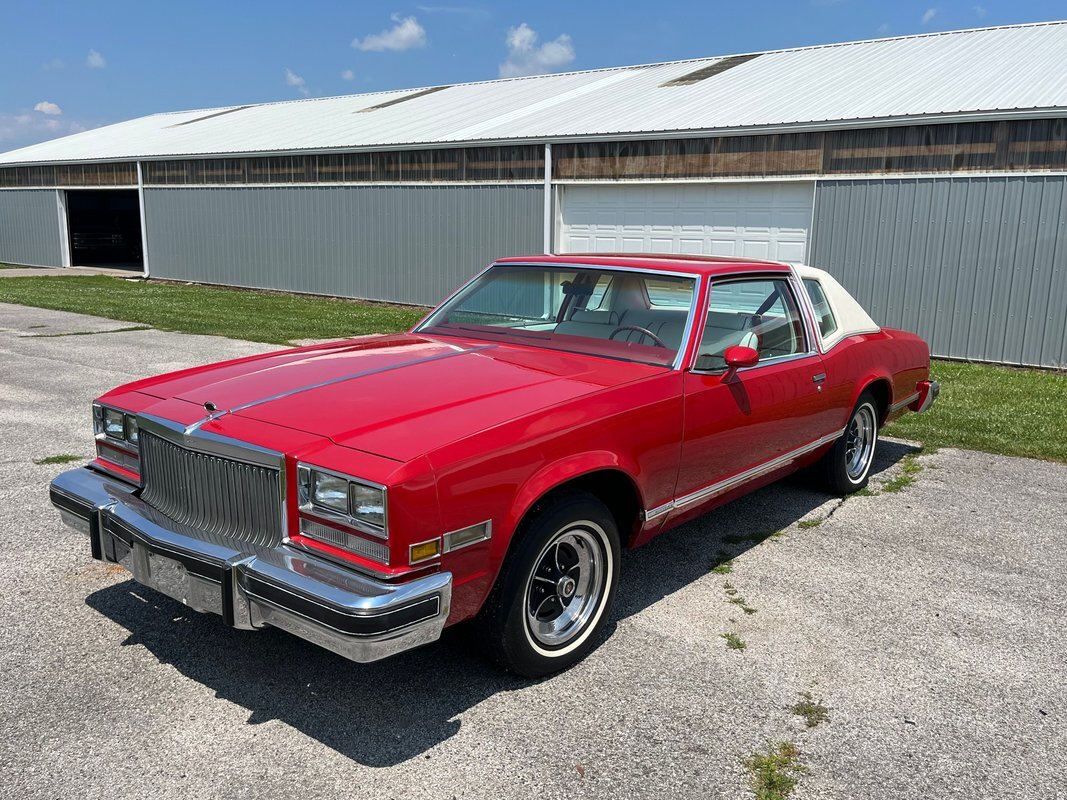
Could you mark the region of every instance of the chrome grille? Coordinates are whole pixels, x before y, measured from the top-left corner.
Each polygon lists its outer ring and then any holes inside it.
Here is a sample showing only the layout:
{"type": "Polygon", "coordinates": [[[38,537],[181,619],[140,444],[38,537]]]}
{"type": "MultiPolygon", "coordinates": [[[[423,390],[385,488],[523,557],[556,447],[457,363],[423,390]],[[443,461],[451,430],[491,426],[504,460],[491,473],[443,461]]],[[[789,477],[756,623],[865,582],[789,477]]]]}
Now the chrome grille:
{"type": "Polygon", "coordinates": [[[183,448],[160,437],[142,430],[140,437],[141,476],[143,484],[141,499],[171,519],[198,530],[231,537],[256,545],[271,545],[281,541],[282,509],[279,470],[211,455],[183,448]]]}

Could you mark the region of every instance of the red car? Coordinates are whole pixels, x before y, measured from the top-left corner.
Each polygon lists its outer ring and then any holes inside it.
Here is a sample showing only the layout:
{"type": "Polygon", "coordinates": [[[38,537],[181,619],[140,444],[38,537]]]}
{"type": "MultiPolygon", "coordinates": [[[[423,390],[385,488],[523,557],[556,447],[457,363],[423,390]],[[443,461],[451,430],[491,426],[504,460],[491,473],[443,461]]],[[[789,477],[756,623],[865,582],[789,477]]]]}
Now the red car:
{"type": "Polygon", "coordinates": [[[610,615],[618,581],[620,548],[640,545],[654,536],[802,467],[815,466],[831,493],[849,493],[866,486],[880,427],[906,410],[925,411],[937,396],[926,343],[911,333],[879,327],[828,273],[766,261],[690,256],[568,255],[500,259],[460,289],[408,333],[334,342],[244,358],[141,380],[108,392],[93,405],[97,457],[89,466],[64,473],[51,484],[51,499],[67,523],[89,534],[93,558],[125,566],[136,580],[243,630],[275,626],[357,661],[369,661],[433,641],[446,625],[476,620],[488,649],[505,667],[527,676],[545,675],[574,663],[590,649],[610,615]]]}

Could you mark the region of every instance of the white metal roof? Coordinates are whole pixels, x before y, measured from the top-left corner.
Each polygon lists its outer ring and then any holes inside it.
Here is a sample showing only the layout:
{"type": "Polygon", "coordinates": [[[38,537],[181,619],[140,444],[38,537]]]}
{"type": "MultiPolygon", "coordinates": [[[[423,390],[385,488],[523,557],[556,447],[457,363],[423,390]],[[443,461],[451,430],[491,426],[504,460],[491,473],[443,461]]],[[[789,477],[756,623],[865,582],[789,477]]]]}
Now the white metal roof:
{"type": "Polygon", "coordinates": [[[572,138],[628,138],[688,133],[828,127],[910,120],[1024,116],[1065,112],[1067,101],[1067,20],[828,45],[767,52],[708,78],[687,85],[663,86],[666,82],[721,61],[723,57],[454,85],[415,97],[421,89],[157,114],[0,154],[0,164],[40,163],[278,152],[392,148],[492,142],[555,141],[572,138]],[[405,96],[412,99],[363,113],[356,113],[405,96]]]}

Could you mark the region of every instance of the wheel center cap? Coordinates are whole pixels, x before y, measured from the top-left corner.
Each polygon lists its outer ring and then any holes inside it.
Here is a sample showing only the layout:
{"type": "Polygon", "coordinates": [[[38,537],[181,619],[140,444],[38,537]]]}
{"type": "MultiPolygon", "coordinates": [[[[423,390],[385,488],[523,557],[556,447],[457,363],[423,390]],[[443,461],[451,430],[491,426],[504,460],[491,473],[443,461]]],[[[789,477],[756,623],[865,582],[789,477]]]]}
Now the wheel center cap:
{"type": "Polygon", "coordinates": [[[574,579],[568,576],[563,576],[557,583],[557,595],[563,599],[570,599],[573,595],[576,589],[576,583],[574,579]]]}

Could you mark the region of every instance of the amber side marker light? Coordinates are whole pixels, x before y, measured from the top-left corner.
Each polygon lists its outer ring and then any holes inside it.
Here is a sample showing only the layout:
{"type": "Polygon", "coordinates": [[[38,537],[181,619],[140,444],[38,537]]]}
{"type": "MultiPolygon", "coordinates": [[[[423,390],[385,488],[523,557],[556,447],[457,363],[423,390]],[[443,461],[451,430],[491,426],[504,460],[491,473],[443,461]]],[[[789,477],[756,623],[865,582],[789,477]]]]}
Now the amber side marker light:
{"type": "Polygon", "coordinates": [[[414,564],[429,560],[440,555],[441,551],[441,539],[434,539],[424,542],[411,545],[409,549],[409,563],[414,564]]]}

